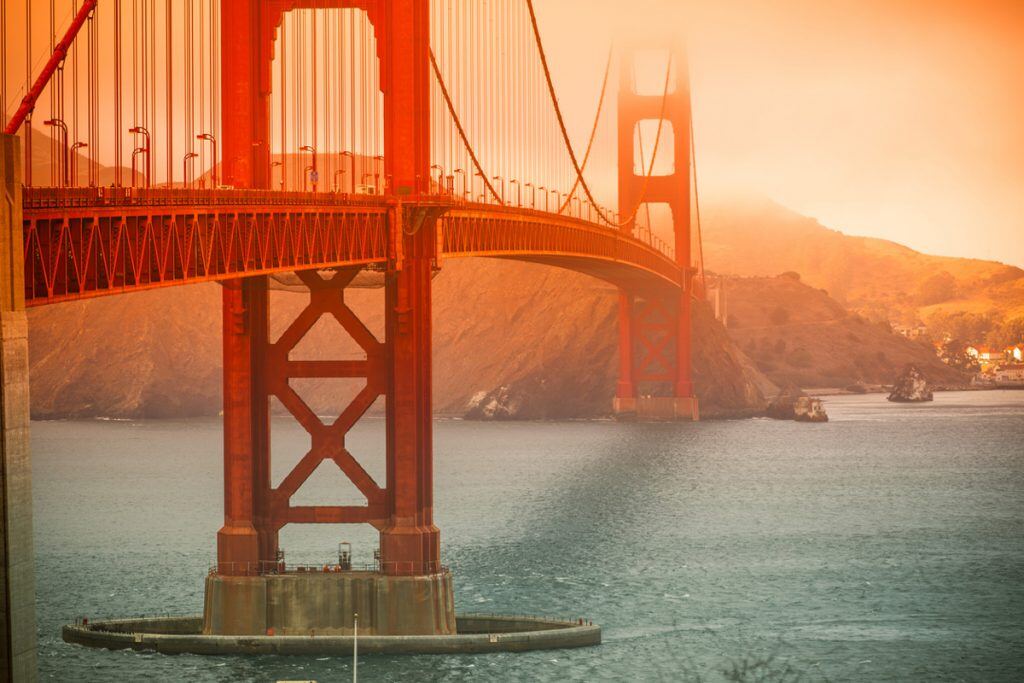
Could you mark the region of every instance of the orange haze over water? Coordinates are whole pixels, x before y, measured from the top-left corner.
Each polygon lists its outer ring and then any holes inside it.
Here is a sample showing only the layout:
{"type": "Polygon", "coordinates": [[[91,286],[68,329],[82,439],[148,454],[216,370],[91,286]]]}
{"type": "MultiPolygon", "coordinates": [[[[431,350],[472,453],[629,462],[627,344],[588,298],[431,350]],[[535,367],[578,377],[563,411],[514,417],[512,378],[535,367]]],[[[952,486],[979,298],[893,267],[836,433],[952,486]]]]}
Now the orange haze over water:
{"type": "MultiPolygon", "coordinates": [[[[655,42],[666,35],[688,38],[699,176],[704,196],[759,193],[848,233],[884,237],[930,253],[989,258],[1024,266],[1024,0],[534,0],[557,86],[575,145],[582,150],[592,123],[608,44],[614,38],[655,42]]],[[[613,117],[605,115],[589,174],[603,199],[615,200],[613,117]]],[[[24,3],[8,3],[9,54],[24,54],[23,36],[11,27],[24,3]]],[[[48,29],[41,20],[33,26],[34,59],[44,61],[48,29]]],[[[24,74],[14,59],[9,60],[9,108],[24,74]]],[[[605,114],[614,113],[614,84],[605,114]]],[[[71,2],[57,2],[70,16],[71,2]]]]}

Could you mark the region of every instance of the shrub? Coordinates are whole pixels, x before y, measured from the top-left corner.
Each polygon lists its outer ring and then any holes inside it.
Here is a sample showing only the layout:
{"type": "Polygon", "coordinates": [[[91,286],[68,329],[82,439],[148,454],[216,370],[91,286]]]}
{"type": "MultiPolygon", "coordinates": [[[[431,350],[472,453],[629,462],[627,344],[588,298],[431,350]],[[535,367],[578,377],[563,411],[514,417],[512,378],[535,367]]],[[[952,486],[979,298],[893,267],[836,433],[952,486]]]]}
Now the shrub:
{"type": "Polygon", "coordinates": [[[791,352],[787,358],[787,363],[792,366],[798,368],[807,368],[811,366],[813,360],[809,352],[803,348],[799,348],[791,352]]]}
{"type": "Polygon", "coordinates": [[[771,313],[769,318],[773,325],[782,325],[789,321],[790,314],[788,310],[781,306],[777,306],[771,313]]]}
{"type": "Polygon", "coordinates": [[[918,289],[916,300],[919,305],[926,306],[948,301],[957,295],[957,285],[955,277],[944,271],[928,278],[921,283],[918,289]]]}

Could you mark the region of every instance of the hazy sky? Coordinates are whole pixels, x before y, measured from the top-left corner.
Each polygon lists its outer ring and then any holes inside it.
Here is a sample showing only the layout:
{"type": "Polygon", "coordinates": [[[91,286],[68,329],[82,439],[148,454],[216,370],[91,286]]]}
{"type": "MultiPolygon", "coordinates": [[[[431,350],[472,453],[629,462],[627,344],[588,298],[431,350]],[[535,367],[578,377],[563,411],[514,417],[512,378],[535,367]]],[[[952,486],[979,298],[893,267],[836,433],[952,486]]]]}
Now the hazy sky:
{"type": "Polygon", "coordinates": [[[536,0],[563,102],[581,145],[597,98],[607,42],[614,35],[654,41],[659,30],[688,35],[699,174],[708,195],[736,190],[759,192],[844,232],[888,238],[931,253],[982,257],[1024,265],[1024,0],[767,0],[687,2],[683,0],[536,0]]]}

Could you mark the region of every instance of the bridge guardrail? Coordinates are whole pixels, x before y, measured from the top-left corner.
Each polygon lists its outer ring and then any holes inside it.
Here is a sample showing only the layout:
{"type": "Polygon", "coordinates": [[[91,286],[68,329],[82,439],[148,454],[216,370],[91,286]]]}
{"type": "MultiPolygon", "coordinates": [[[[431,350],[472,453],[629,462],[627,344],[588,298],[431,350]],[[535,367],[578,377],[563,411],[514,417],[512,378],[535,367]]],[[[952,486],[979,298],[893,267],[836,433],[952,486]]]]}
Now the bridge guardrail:
{"type": "Polygon", "coordinates": [[[303,574],[361,572],[370,572],[396,575],[425,573],[430,574],[449,572],[449,566],[439,563],[427,563],[424,573],[419,563],[405,562],[394,562],[352,563],[346,566],[336,563],[325,563],[321,564],[301,563],[295,564],[275,561],[241,562],[215,562],[209,566],[208,575],[255,576],[290,574],[303,574]]]}

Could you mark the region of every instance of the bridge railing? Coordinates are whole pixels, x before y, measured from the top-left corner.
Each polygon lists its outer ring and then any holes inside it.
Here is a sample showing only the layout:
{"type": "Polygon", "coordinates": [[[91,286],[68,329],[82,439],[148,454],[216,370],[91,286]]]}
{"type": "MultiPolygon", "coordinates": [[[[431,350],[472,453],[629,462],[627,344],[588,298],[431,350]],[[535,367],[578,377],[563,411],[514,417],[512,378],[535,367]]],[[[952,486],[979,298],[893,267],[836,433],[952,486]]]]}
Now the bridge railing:
{"type": "Polygon", "coordinates": [[[363,572],[398,574],[424,573],[431,574],[449,572],[448,566],[437,562],[427,563],[425,570],[422,564],[407,562],[378,562],[357,564],[351,563],[344,565],[337,563],[312,564],[308,563],[294,564],[276,561],[243,562],[221,562],[210,564],[208,575],[255,576],[293,574],[319,574],[330,573],[363,572]]]}

